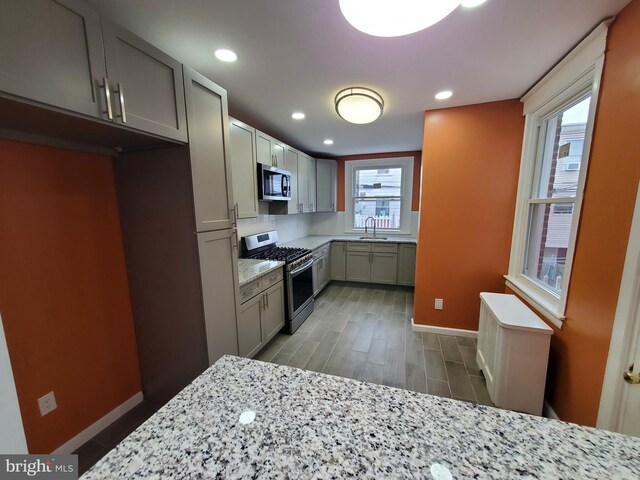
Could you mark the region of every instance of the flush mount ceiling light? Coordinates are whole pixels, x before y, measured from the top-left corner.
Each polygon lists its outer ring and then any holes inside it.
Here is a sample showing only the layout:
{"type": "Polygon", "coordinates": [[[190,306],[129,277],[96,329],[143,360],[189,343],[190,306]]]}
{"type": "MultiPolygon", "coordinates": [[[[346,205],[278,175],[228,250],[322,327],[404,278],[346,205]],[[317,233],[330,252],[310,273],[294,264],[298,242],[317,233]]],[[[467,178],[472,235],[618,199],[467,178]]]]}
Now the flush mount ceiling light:
{"type": "Polygon", "coordinates": [[[214,53],[217,58],[222,61],[227,62],[232,62],[236,61],[237,57],[237,54],[231,50],[227,49],[217,49],[214,53]]]}
{"type": "Polygon", "coordinates": [[[341,11],[349,23],[358,30],[371,35],[383,37],[390,37],[406,35],[422,30],[442,20],[460,5],[460,0],[339,0],[341,11]]]}
{"type": "Polygon", "coordinates": [[[373,122],[383,114],[384,102],[381,96],[376,92],[370,89],[362,87],[351,87],[342,90],[335,96],[335,109],[339,116],[350,123],[359,124],[367,124],[373,122]]]}
{"type": "Polygon", "coordinates": [[[334,141],[331,139],[325,139],[323,143],[326,145],[333,145],[334,141]]]}
{"type": "Polygon", "coordinates": [[[298,120],[301,120],[305,118],[305,114],[301,112],[295,112],[291,115],[292,119],[298,120]]]}

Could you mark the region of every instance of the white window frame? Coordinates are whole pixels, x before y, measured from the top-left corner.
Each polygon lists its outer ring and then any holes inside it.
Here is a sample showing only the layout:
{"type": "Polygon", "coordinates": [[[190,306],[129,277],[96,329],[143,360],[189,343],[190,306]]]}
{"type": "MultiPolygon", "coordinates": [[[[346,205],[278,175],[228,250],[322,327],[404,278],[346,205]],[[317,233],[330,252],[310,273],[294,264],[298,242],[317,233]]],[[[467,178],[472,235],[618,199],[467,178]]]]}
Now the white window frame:
{"type": "Polygon", "coordinates": [[[413,180],[414,158],[410,157],[382,158],[377,159],[363,160],[351,160],[345,162],[345,215],[346,213],[345,233],[363,233],[365,228],[354,228],[353,199],[353,183],[354,173],[356,169],[373,169],[402,168],[401,192],[402,202],[401,210],[400,229],[376,229],[380,232],[391,233],[395,235],[400,234],[411,234],[411,211],[413,180]]]}
{"type": "MultiPolygon", "coordinates": [[[[524,104],[525,125],[509,268],[505,284],[526,300],[546,318],[560,329],[564,321],[576,240],[591,147],[594,119],[597,106],[604,59],[608,21],[600,25],[591,33],[521,99],[524,104]],[[542,157],[540,150],[544,145],[544,133],[542,129],[546,120],[587,94],[591,95],[590,105],[572,221],[560,297],[523,274],[529,229],[529,204],[536,187],[535,180],[539,163],[542,157]]],[[[556,199],[550,199],[551,204],[556,199]]]]}

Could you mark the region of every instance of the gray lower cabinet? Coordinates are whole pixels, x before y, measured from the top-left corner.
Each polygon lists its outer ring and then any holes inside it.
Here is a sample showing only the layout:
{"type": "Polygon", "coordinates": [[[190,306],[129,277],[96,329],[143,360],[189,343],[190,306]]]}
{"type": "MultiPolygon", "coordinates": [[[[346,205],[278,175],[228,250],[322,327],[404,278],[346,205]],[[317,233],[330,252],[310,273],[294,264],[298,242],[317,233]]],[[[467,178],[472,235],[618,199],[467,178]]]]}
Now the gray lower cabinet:
{"type": "Polygon", "coordinates": [[[182,64],[168,55],[119,26],[109,21],[104,21],[102,26],[108,78],[114,97],[114,121],[135,129],[184,142],[187,142],[187,127],[185,113],[185,99],[183,91],[182,64]]]}
{"type": "Polygon", "coordinates": [[[313,293],[316,297],[329,282],[331,278],[330,244],[325,244],[313,251],[313,257],[314,261],[313,266],[313,293]]]}
{"type": "Polygon", "coordinates": [[[346,281],[363,282],[370,282],[371,278],[371,252],[346,251],[346,281]]]}
{"type": "Polygon", "coordinates": [[[332,241],[330,249],[331,266],[330,269],[330,276],[332,280],[346,280],[346,275],[345,242],[332,241]]]}
{"type": "Polygon", "coordinates": [[[416,246],[411,244],[400,244],[398,252],[398,262],[397,285],[415,286],[416,250],[416,246]]]}
{"type": "Polygon", "coordinates": [[[235,226],[232,190],[232,175],[228,144],[229,146],[227,95],[225,90],[190,68],[184,67],[184,86],[189,133],[189,148],[191,164],[196,226],[198,232],[231,228],[235,226]]]}
{"type": "Polygon", "coordinates": [[[0,91],[19,97],[94,117],[105,118],[104,90],[100,91],[100,84],[107,77],[105,59],[102,44],[102,34],[99,14],[90,4],[81,0],[30,0],[26,1],[4,1],[0,10],[0,91]]]}
{"type": "Polygon", "coordinates": [[[346,280],[357,282],[368,282],[384,284],[396,284],[397,278],[397,251],[398,245],[394,243],[347,242],[346,253],[346,280]]]}
{"type": "Polygon", "coordinates": [[[256,129],[236,119],[229,117],[230,143],[230,152],[233,186],[233,195],[238,218],[255,218],[258,214],[256,148],[255,143],[256,129]]]}
{"type": "Polygon", "coordinates": [[[210,365],[226,354],[238,355],[238,342],[236,322],[236,312],[238,308],[236,300],[238,296],[237,288],[238,280],[237,262],[233,261],[236,255],[234,233],[231,229],[197,234],[200,269],[208,359],[210,365]]]}
{"type": "Polygon", "coordinates": [[[186,121],[182,80],[182,66],[179,62],[122,28],[105,19],[101,19],[97,10],[88,2],[80,0],[31,0],[27,1],[4,1],[0,10],[0,92],[19,99],[39,103],[115,123],[128,128],[181,142],[187,142],[186,121]]]}
{"type": "Polygon", "coordinates": [[[261,279],[246,287],[257,294],[241,304],[237,327],[238,335],[239,355],[246,357],[254,357],[266,343],[281,330],[285,323],[284,286],[282,279],[282,273],[280,270],[278,282],[262,290],[269,284],[266,279],[261,279]]]}

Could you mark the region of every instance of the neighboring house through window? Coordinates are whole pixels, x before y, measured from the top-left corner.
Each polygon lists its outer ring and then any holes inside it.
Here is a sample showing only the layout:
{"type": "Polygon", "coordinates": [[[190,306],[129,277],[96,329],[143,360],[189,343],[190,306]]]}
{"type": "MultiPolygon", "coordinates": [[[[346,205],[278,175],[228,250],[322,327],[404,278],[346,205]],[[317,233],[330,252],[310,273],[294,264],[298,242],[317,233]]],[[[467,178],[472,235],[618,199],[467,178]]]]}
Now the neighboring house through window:
{"type": "Polygon", "coordinates": [[[506,276],[507,285],[531,303],[536,309],[560,328],[564,317],[583,192],[604,55],[607,28],[602,24],[568,55],[523,98],[526,120],[509,272],[506,276]]]}
{"type": "Polygon", "coordinates": [[[410,233],[409,217],[411,204],[411,189],[413,181],[413,157],[401,157],[399,158],[384,158],[369,160],[348,161],[345,163],[347,230],[360,232],[364,230],[366,224],[370,229],[375,224],[377,231],[387,231],[399,233],[410,233]]]}

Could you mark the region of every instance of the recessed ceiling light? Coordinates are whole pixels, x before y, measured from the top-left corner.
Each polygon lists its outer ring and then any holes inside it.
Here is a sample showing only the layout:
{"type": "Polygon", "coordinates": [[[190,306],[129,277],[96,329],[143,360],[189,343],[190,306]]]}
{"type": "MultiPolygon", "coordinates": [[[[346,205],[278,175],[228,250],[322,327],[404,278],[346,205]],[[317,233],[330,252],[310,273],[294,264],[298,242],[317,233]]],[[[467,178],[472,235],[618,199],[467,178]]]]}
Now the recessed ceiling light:
{"type": "Polygon", "coordinates": [[[438,100],[444,100],[450,98],[453,94],[453,92],[448,90],[443,91],[439,92],[434,97],[438,100]]]}
{"type": "Polygon", "coordinates": [[[237,54],[231,50],[227,49],[217,49],[214,53],[217,58],[222,61],[227,62],[232,62],[236,61],[237,57],[237,54]]]}
{"type": "Polygon", "coordinates": [[[331,145],[335,142],[331,139],[325,139],[323,143],[326,145],[331,145]]]}
{"type": "Polygon", "coordinates": [[[418,0],[340,0],[339,5],[344,16],[353,27],[367,34],[383,37],[392,37],[410,34],[424,29],[442,20],[460,5],[460,0],[440,0],[436,1],[418,0]]]}
{"type": "Polygon", "coordinates": [[[481,5],[487,1],[488,0],[462,0],[461,5],[466,8],[472,8],[481,5]]]}
{"type": "Polygon", "coordinates": [[[305,118],[305,114],[301,112],[294,112],[291,116],[292,118],[296,120],[300,120],[305,118]]]}

